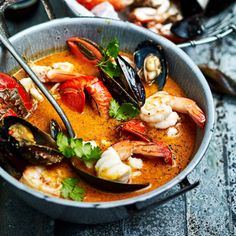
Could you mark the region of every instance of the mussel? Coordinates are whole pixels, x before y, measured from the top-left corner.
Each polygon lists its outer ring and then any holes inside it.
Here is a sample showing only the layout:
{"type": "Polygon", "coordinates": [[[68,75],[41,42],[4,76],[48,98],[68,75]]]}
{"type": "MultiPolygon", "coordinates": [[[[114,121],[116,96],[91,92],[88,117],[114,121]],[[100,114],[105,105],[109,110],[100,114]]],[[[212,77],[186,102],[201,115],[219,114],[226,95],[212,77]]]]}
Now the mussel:
{"type": "Polygon", "coordinates": [[[37,128],[27,121],[21,118],[13,116],[10,116],[3,119],[3,123],[1,131],[2,135],[2,140],[1,144],[2,148],[5,148],[5,152],[17,157],[17,158],[25,160],[31,164],[50,165],[61,162],[63,160],[64,156],[57,151],[57,147],[55,142],[49,135],[42,131],[37,128]]]}
{"type": "MultiPolygon", "coordinates": [[[[116,64],[120,67],[121,75],[118,77],[111,77],[105,70],[100,69],[102,80],[104,84],[112,95],[117,101],[121,103],[125,102],[129,102],[133,104],[138,107],[140,107],[144,104],[145,100],[145,91],[142,83],[140,78],[136,72],[130,64],[124,59],[119,55],[116,59],[116,64]]],[[[92,64],[96,64],[97,65],[104,55],[103,54],[103,49],[98,45],[90,40],[83,38],[75,37],[67,40],[67,43],[71,50],[73,54],[81,59],[82,58],[86,60],[92,64]]]]}
{"type": "Polygon", "coordinates": [[[208,82],[210,86],[213,90],[214,91],[221,94],[226,94],[232,96],[236,96],[236,81],[232,78],[221,71],[221,70],[209,67],[208,65],[202,64],[203,65],[199,65],[200,70],[201,70],[208,82]]]}
{"type": "Polygon", "coordinates": [[[157,83],[159,91],[160,90],[162,90],[166,82],[166,80],[168,72],[167,63],[166,61],[164,52],[161,46],[154,42],[150,40],[146,40],[146,41],[141,42],[137,47],[134,54],[134,59],[138,72],[138,73],[142,79],[143,78],[148,84],[157,83]]]}
{"type": "Polygon", "coordinates": [[[102,80],[114,98],[120,103],[127,102],[133,103],[136,107],[141,107],[145,102],[145,90],[140,78],[131,65],[124,59],[120,56],[118,55],[116,59],[116,62],[119,67],[121,71],[121,75],[118,77],[113,78],[110,76],[104,71],[102,71],[102,80]]]}
{"type": "Polygon", "coordinates": [[[230,25],[231,20],[233,23],[233,15],[227,9],[232,6],[235,2],[235,0],[227,0],[223,1],[219,0],[209,0],[203,9],[199,4],[200,1],[194,0],[188,1],[190,0],[181,0],[180,2],[182,13],[185,17],[181,20],[174,23],[171,27],[171,31],[174,35],[183,39],[188,40],[196,38],[210,33],[214,36],[214,32],[223,31],[225,30],[226,25],[230,25]],[[224,24],[223,25],[224,20],[227,24],[224,24]]]}

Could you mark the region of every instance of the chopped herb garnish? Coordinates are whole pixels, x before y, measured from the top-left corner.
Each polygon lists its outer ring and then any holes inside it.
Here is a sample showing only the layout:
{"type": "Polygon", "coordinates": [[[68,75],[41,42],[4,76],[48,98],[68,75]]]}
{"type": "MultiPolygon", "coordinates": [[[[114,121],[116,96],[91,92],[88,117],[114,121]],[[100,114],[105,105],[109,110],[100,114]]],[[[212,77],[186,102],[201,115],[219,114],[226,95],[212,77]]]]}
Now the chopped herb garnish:
{"type": "Polygon", "coordinates": [[[98,65],[104,73],[108,74],[111,78],[118,77],[119,77],[121,73],[120,69],[116,63],[114,63],[114,59],[118,56],[119,50],[119,43],[117,39],[112,40],[103,51],[103,57],[98,64],[98,65]]]}
{"type": "Polygon", "coordinates": [[[65,178],[62,182],[61,195],[63,198],[68,199],[74,200],[77,201],[82,201],[84,198],[85,194],[85,190],[81,187],[77,186],[79,180],[75,178],[65,178]]]}
{"type": "Polygon", "coordinates": [[[115,39],[109,43],[105,49],[104,52],[106,56],[116,58],[118,56],[119,52],[119,43],[117,39],[115,39]]]}
{"type": "Polygon", "coordinates": [[[139,112],[138,108],[133,105],[134,104],[128,103],[124,103],[120,105],[113,98],[110,103],[109,110],[109,115],[114,118],[118,120],[126,120],[130,118],[132,118],[138,115],[139,113],[139,112]]]}
{"type": "Polygon", "coordinates": [[[85,142],[81,139],[75,138],[69,138],[65,135],[63,133],[59,133],[57,136],[57,145],[59,149],[59,150],[66,158],[76,157],[84,161],[89,162],[93,162],[97,160],[101,157],[102,152],[100,148],[98,146],[94,146],[89,142],[85,142]]]}

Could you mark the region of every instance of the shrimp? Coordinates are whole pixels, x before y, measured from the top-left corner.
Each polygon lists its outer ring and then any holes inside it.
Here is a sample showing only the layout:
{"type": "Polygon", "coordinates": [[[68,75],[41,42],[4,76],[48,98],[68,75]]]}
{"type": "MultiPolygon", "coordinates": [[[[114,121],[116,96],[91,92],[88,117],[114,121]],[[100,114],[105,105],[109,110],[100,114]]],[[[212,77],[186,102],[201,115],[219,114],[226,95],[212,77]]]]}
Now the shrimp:
{"type": "Polygon", "coordinates": [[[197,105],[193,100],[183,97],[179,97],[170,95],[166,92],[158,92],[147,98],[147,99],[144,105],[141,109],[140,118],[149,124],[149,126],[157,128],[164,129],[175,125],[180,118],[176,112],[188,114],[200,128],[204,127],[206,119],[203,112],[197,105]]]}
{"type": "Polygon", "coordinates": [[[132,175],[132,171],[131,167],[134,169],[141,169],[143,165],[141,159],[129,159],[133,154],[138,154],[150,158],[163,157],[165,162],[172,165],[172,154],[167,145],[163,143],[159,142],[151,142],[135,141],[125,140],[115,144],[104,151],[100,159],[96,162],[95,168],[98,177],[105,179],[123,183],[126,183],[130,181],[132,175]],[[122,162],[128,159],[129,165],[122,162]]]}
{"type": "Polygon", "coordinates": [[[50,167],[40,166],[27,166],[23,173],[22,178],[21,176],[20,182],[21,182],[32,188],[42,192],[49,195],[57,197],[60,197],[60,193],[62,186],[62,181],[66,178],[71,177],[73,176],[68,165],[64,163],[54,166],[50,167]]]}
{"type": "Polygon", "coordinates": [[[76,78],[81,75],[81,74],[74,72],[74,65],[68,62],[57,62],[59,63],[54,63],[50,66],[40,66],[33,63],[31,63],[31,68],[34,72],[39,78],[42,82],[63,82],[72,79],[76,78]]]}

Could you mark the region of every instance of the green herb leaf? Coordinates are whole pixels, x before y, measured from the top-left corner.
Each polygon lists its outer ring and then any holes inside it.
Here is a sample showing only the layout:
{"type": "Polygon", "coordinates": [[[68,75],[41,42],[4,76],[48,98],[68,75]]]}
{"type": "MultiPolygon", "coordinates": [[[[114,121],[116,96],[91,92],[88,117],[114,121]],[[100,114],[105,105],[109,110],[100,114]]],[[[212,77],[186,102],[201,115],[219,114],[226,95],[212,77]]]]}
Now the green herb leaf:
{"type": "Polygon", "coordinates": [[[100,65],[101,69],[112,78],[117,77],[119,77],[121,73],[121,72],[117,64],[112,63],[111,61],[108,61],[104,63],[105,64],[100,65]]]}
{"type": "Polygon", "coordinates": [[[119,103],[115,101],[117,100],[113,99],[110,101],[109,112],[110,117],[114,117],[115,119],[116,115],[117,117],[118,111],[120,107],[119,103]]]}
{"type": "Polygon", "coordinates": [[[98,147],[93,147],[95,148],[91,149],[90,155],[90,159],[93,160],[97,160],[101,157],[102,153],[102,150],[98,147]]]}
{"type": "Polygon", "coordinates": [[[74,156],[74,152],[70,145],[70,141],[69,138],[62,133],[59,133],[57,136],[57,140],[56,142],[58,147],[60,151],[65,157],[69,158],[73,156],[74,156]]]}
{"type": "Polygon", "coordinates": [[[139,112],[138,108],[133,105],[134,104],[128,103],[124,103],[120,106],[113,98],[110,103],[109,110],[109,115],[114,118],[118,120],[126,120],[130,118],[132,118],[138,115],[139,113],[139,112]]]}
{"type": "Polygon", "coordinates": [[[114,59],[118,56],[119,52],[119,43],[117,39],[112,40],[103,51],[104,56],[103,57],[100,61],[97,66],[99,66],[105,74],[106,74],[112,78],[117,77],[119,77],[121,73],[121,71],[117,64],[115,62],[114,64],[114,59]]]}
{"type": "Polygon", "coordinates": [[[85,142],[81,139],[75,138],[69,138],[62,133],[59,133],[57,137],[57,144],[60,152],[68,158],[72,157],[76,157],[84,161],[89,161],[93,162],[97,160],[101,157],[102,152],[100,148],[96,146],[95,147],[89,142],[85,142]]]}
{"type": "Polygon", "coordinates": [[[108,44],[106,49],[105,50],[105,54],[109,57],[117,58],[116,57],[118,56],[119,50],[119,43],[117,39],[115,39],[108,44]]]}
{"type": "Polygon", "coordinates": [[[85,190],[77,185],[79,181],[78,179],[74,178],[66,178],[62,181],[61,196],[66,199],[71,199],[77,201],[82,201],[84,197],[85,193],[85,190]]]}

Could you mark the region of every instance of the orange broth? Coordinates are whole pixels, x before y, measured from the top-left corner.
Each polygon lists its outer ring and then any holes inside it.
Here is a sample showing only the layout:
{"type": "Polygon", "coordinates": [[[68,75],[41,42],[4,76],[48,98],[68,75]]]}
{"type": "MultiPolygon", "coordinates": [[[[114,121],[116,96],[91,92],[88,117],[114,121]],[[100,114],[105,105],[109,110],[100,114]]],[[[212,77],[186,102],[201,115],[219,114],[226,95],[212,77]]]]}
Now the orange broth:
{"type": "MultiPolygon", "coordinates": [[[[167,130],[160,130],[148,127],[148,136],[154,140],[163,141],[170,145],[174,154],[174,162],[173,166],[166,164],[160,159],[154,160],[150,160],[143,158],[143,167],[141,170],[142,175],[132,178],[132,183],[152,183],[150,188],[135,192],[118,194],[109,193],[97,190],[81,180],[80,185],[86,189],[86,195],[84,201],[88,202],[107,201],[113,201],[133,197],[150,191],[168,182],[181,172],[187,165],[189,163],[194,146],[196,133],[196,124],[186,115],[180,114],[182,120],[175,126],[178,131],[178,135],[173,137],[167,137],[167,130]]],[[[111,118],[108,120],[99,116],[97,112],[91,106],[87,101],[84,112],[80,114],[71,110],[59,100],[58,101],[66,113],[76,133],[77,137],[83,138],[86,141],[91,140],[95,140],[100,147],[104,150],[109,146],[119,141],[119,135],[116,128],[121,122],[111,118]]],[[[50,55],[37,61],[37,65],[42,65],[49,66],[53,63],[58,62],[69,62],[75,65],[75,71],[84,74],[97,76],[99,71],[95,67],[80,61],[72,55],[68,51],[64,51],[50,55]]],[[[59,117],[48,101],[46,99],[41,103],[39,103],[37,108],[29,118],[28,120],[41,129],[47,132],[49,131],[49,123],[51,119],[55,119],[63,128],[63,125],[59,117]]],[[[180,96],[185,96],[183,90],[170,78],[168,78],[164,90],[173,95],[180,96]]],[[[156,85],[145,87],[147,97],[157,91],[156,85]]],[[[66,169],[68,177],[75,175],[74,171],[66,164],[61,165],[66,169]]],[[[25,74],[21,72],[16,73],[16,77],[21,78],[25,74]]]]}

